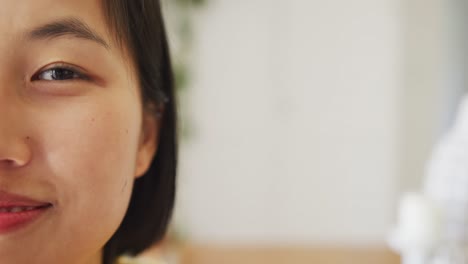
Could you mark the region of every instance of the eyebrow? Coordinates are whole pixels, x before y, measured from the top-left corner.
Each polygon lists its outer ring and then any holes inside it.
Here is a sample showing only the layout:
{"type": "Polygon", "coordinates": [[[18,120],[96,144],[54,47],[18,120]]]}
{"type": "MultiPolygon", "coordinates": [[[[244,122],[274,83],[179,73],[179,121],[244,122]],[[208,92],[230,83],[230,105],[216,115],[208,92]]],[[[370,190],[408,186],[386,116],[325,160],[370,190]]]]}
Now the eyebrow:
{"type": "Polygon", "coordinates": [[[28,39],[46,39],[57,38],[68,35],[74,37],[93,41],[101,45],[107,49],[109,49],[109,44],[101,37],[95,32],[85,23],[81,20],[77,18],[67,18],[51,22],[33,29],[28,33],[26,34],[28,39]]]}

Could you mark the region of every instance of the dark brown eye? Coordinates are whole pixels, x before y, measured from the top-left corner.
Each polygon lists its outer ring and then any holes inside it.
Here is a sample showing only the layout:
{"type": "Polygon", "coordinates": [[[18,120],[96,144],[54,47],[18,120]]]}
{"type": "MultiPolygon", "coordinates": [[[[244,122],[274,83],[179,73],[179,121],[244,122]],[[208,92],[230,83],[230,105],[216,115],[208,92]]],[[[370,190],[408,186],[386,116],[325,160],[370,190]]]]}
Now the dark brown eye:
{"type": "Polygon", "coordinates": [[[50,69],[42,72],[38,75],[38,79],[41,80],[46,80],[50,81],[57,80],[67,80],[79,78],[78,74],[70,70],[61,68],[57,68],[53,69],[50,69]]]}

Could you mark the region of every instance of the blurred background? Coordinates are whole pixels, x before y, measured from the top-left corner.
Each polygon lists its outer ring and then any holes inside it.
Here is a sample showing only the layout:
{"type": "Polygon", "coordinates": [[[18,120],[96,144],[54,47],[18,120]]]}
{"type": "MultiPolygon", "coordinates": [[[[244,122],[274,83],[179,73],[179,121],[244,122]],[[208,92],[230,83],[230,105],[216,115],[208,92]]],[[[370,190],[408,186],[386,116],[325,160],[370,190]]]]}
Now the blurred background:
{"type": "Polygon", "coordinates": [[[163,2],[176,69],[181,109],[181,143],[177,207],[168,242],[178,255],[173,263],[269,263],[400,263],[399,255],[387,247],[388,235],[397,218],[398,200],[404,192],[421,189],[427,162],[434,144],[451,124],[458,104],[466,89],[467,43],[468,10],[466,1],[446,0],[200,0],[167,0],[163,2]]]}

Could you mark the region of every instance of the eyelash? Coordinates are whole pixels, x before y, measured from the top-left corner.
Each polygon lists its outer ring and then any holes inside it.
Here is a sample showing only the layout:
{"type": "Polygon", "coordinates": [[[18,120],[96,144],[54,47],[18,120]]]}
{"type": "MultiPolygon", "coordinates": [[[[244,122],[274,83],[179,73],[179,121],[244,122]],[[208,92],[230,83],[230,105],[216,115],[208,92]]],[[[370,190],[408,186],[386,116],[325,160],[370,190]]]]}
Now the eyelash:
{"type": "Polygon", "coordinates": [[[50,67],[44,70],[42,70],[37,73],[32,77],[32,81],[57,81],[61,82],[68,81],[80,80],[89,81],[90,77],[77,68],[66,64],[57,64],[52,67],[50,67]],[[57,71],[58,70],[63,70],[68,71],[72,74],[72,78],[68,79],[58,80],[48,80],[40,79],[41,75],[45,73],[53,71],[57,71]]]}

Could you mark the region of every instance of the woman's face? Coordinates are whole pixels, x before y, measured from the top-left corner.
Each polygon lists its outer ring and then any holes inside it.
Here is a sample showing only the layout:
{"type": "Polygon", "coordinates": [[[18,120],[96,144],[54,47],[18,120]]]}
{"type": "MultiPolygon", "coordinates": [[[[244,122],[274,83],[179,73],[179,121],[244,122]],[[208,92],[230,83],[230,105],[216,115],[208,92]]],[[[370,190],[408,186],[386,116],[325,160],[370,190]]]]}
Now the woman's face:
{"type": "Polygon", "coordinates": [[[150,164],[156,148],[158,121],[143,113],[139,92],[130,61],[123,51],[117,47],[108,31],[99,0],[0,0],[0,263],[24,264],[29,263],[99,263],[102,247],[117,229],[123,218],[127,208],[134,180],[145,172],[150,164]],[[14,212],[6,208],[20,202],[1,194],[10,193],[28,197],[40,203],[35,205],[53,205],[41,209],[34,207],[32,211],[14,212]]]}

